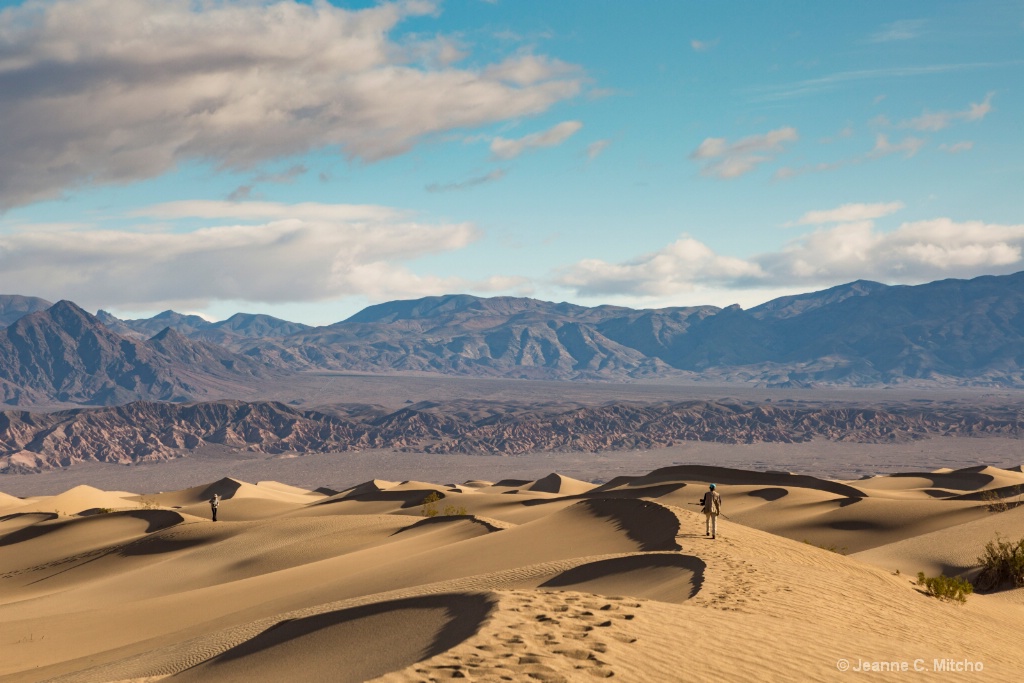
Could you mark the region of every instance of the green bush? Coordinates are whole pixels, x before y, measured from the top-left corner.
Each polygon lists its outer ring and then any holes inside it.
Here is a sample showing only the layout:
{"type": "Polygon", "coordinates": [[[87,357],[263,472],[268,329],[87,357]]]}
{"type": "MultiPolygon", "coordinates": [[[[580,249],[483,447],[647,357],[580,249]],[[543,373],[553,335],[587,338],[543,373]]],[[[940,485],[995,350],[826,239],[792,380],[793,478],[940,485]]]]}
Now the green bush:
{"type": "Polygon", "coordinates": [[[434,517],[439,513],[435,504],[443,498],[436,492],[432,492],[425,497],[421,502],[422,506],[421,514],[425,517],[434,517]]]}
{"type": "Polygon", "coordinates": [[[924,572],[918,572],[918,586],[925,587],[927,594],[940,599],[962,603],[966,602],[967,595],[973,594],[973,587],[971,583],[961,577],[949,577],[942,575],[935,577],[926,577],[924,572]]]}
{"type": "Polygon", "coordinates": [[[978,587],[986,590],[995,589],[1005,584],[1009,584],[1015,587],[1024,587],[1024,538],[1014,543],[1003,539],[997,533],[995,541],[989,541],[985,547],[985,553],[977,559],[982,568],[977,579],[978,587]]]}
{"type": "MultiPolygon", "coordinates": [[[[436,492],[432,492],[425,497],[421,503],[422,507],[421,512],[422,516],[427,517],[434,517],[439,514],[437,503],[444,497],[436,492]]],[[[443,516],[449,516],[466,515],[468,510],[463,506],[446,505],[440,514],[443,516]]]]}

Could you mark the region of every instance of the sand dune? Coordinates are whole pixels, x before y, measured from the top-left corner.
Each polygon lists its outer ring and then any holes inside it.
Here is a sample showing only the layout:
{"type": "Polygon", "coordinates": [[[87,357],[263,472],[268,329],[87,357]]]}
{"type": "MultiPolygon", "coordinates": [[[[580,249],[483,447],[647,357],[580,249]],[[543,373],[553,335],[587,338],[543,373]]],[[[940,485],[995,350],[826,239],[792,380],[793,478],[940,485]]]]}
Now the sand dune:
{"type": "Polygon", "coordinates": [[[585,493],[597,487],[593,484],[584,482],[555,473],[553,473],[543,478],[539,479],[526,487],[529,490],[550,493],[569,495],[585,493]]]}
{"type": "Polygon", "coordinates": [[[54,512],[67,515],[76,515],[100,509],[112,509],[139,508],[141,504],[121,494],[114,492],[107,492],[85,485],[80,485],[58,495],[32,498],[22,502],[20,506],[15,505],[4,509],[4,514],[13,514],[27,512],[54,512]]]}
{"type": "MultiPolygon", "coordinates": [[[[843,482],[785,473],[761,473],[715,467],[675,466],[597,486],[554,473],[537,480],[471,481],[455,485],[376,479],[339,492],[329,486],[314,492],[277,482],[226,478],[177,491],[135,494],[77,487],[59,495],[21,499],[0,495],[0,678],[5,681],[272,681],[577,680],[614,675],[618,680],[839,680],[838,660],[894,662],[981,661],[985,680],[1015,680],[1024,650],[1017,635],[1024,626],[1024,602],[1018,590],[974,595],[962,607],[927,597],[911,580],[917,572],[973,575],[974,559],[997,532],[1012,540],[1024,536],[1024,507],[993,514],[980,497],[989,490],[1009,495],[1024,473],[988,468],[911,473],[843,482]],[[706,539],[696,502],[713,481],[723,494],[725,513],[717,540],[706,539]],[[218,523],[210,521],[208,500],[215,492],[223,496],[218,523]]],[[[916,672],[922,680],[953,680],[946,671],[916,672]]],[[[906,673],[881,672],[872,680],[904,680],[906,673]]]]}

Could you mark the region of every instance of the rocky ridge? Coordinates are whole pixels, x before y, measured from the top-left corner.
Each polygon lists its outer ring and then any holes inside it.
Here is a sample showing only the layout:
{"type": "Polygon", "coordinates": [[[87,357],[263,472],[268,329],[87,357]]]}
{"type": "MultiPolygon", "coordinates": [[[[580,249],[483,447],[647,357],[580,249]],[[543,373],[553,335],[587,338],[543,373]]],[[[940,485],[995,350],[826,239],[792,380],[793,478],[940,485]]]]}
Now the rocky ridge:
{"type": "Polygon", "coordinates": [[[1017,407],[976,411],[954,408],[925,410],[902,408],[753,405],[703,401],[645,404],[619,402],[600,405],[479,403],[417,403],[392,412],[379,406],[351,404],[305,410],[275,402],[222,401],[192,404],[136,402],[124,406],[45,413],[0,411],[0,473],[30,472],[91,462],[130,464],[174,459],[206,446],[222,446],[238,451],[272,454],[391,449],[430,453],[474,453],[511,455],[529,452],[630,450],[666,447],[685,441],[707,441],[724,443],[805,442],[815,438],[870,443],[898,442],[935,436],[1020,436],[1024,427],[1024,410],[1017,407]]]}

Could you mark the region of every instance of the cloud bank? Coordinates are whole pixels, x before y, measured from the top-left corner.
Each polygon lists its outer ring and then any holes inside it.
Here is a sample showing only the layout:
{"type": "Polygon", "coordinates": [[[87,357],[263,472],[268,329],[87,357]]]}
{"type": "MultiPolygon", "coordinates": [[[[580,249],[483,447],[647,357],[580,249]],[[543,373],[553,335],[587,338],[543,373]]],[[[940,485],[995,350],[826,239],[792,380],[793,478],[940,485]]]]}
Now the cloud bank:
{"type": "Polygon", "coordinates": [[[848,204],[831,210],[808,212],[796,223],[800,225],[828,226],[802,235],[779,250],[744,259],[717,254],[705,244],[687,236],[655,252],[617,263],[594,259],[583,260],[555,274],[554,283],[584,296],[661,297],[684,294],[711,287],[740,290],[796,287],[829,286],[858,279],[872,279],[889,283],[917,283],[950,277],[967,278],[985,274],[1003,274],[1024,270],[1024,225],[1003,225],[941,218],[903,223],[889,233],[877,229],[873,220],[900,210],[901,202],[879,204],[848,204]]]}
{"type": "Polygon", "coordinates": [[[246,169],[265,161],[321,148],[334,148],[349,157],[372,161],[405,152],[426,136],[539,113],[580,92],[584,77],[577,68],[540,55],[521,55],[477,69],[453,66],[461,55],[445,37],[393,39],[390,34],[403,19],[438,12],[434,2],[407,0],[349,11],[321,1],[309,5],[287,0],[265,3],[236,0],[197,3],[190,0],[58,0],[30,2],[0,11],[0,210],[59,195],[67,189],[86,184],[128,182],[162,174],[184,160],[205,160],[223,168],[246,169]]]}
{"type": "Polygon", "coordinates": [[[477,227],[466,223],[421,223],[405,212],[379,206],[250,202],[185,201],[156,205],[134,215],[158,221],[213,220],[216,224],[189,232],[147,232],[104,230],[50,232],[27,229],[14,234],[0,235],[0,291],[24,291],[53,300],[71,298],[85,306],[106,307],[202,306],[217,299],[270,303],[329,300],[358,294],[378,301],[469,289],[484,290],[509,287],[508,277],[472,283],[455,277],[415,274],[407,264],[424,255],[463,249],[480,237],[477,227]]]}

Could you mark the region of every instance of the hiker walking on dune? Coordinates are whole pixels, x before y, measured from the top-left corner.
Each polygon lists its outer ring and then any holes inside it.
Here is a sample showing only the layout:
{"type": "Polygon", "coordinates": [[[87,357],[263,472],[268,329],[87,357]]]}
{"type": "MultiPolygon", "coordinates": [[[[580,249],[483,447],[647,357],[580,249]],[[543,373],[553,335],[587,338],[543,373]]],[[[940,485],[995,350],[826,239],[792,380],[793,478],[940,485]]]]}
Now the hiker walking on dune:
{"type": "Polygon", "coordinates": [[[709,487],[709,491],[705,493],[701,503],[706,519],[706,536],[711,536],[712,540],[716,538],[717,530],[717,519],[721,511],[721,496],[716,490],[716,485],[712,483],[709,487]]]}
{"type": "Polygon", "coordinates": [[[212,517],[212,521],[215,522],[217,521],[217,514],[221,498],[219,494],[214,494],[209,502],[211,507],[212,517]]]}

